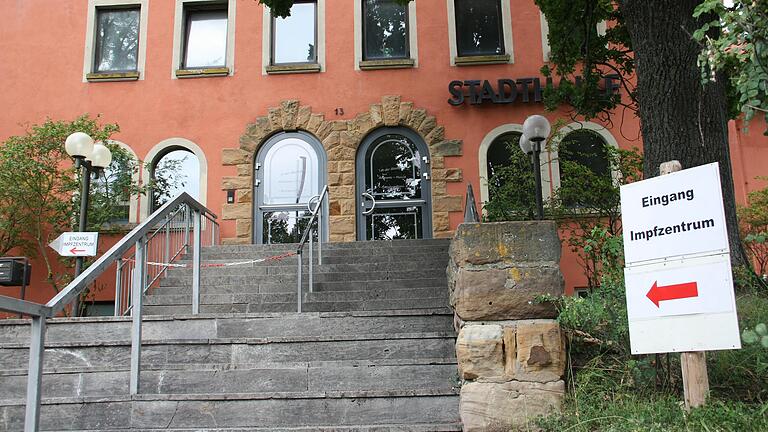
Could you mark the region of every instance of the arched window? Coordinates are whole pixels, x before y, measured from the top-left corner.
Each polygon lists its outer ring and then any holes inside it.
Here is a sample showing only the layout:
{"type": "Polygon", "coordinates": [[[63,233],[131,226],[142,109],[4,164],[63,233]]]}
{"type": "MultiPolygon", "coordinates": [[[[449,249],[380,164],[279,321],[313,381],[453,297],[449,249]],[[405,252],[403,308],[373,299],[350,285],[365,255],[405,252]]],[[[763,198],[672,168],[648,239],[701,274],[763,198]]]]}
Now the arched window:
{"type": "MultiPolygon", "coordinates": [[[[523,153],[519,146],[519,139],[522,134],[522,126],[517,124],[508,124],[497,127],[487,134],[481,143],[479,156],[480,188],[484,214],[491,220],[525,219],[532,218],[535,210],[535,189],[531,158],[523,153]]],[[[545,149],[541,153],[540,173],[542,180],[542,194],[545,202],[550,198],[549,152],[545,149]]]]}
{"type": "Polygon", "coordinates": [[[612,149],[617,147],[615,140],[603,127],[589,123],[570,125],[564,129],[564,136],[556,143],[557,151],[557,196],[561,204],[567,207],[588,209],[609,208],[616,205],[615,183],[612,164],[613,154],[612,149]]]}
{"type": "Polygon", "coordinates": [[[207,195],[207,161],[205,155],[200,147],[192,141],[182,138],[169,138],[158,143],[149,151],[144,160],[149,164],[142,169],[142,185],[148,185],[159,181],[158,188],[140,197],[140,208],[141,220],[143,220],[163,203],[182,192],[187,192],[202,204],[206,205],[207,195]]]}
{"type": "Polygon", "coordinates": [[[137,215],[138,195],[134,187],[138,182],[140,162],[130,147],[119,141],[109,140],[108,144],[112,149],[112,162],[92,182],[91,207],[100,207],[99,211],[93,211],[89,219],[99,224],[120,225],[137,222],[137,215]]]}
{"type": "Polygon", "coordinates": [[[186,148],[171,148],[170,150],[160,155],[153,163],[151,167],[151,176],[153,183],[151,195],[151,210],[155,211],[165,203],[183,192],[187,193],[195,199],[199,199],[200,181],[200,171],[199,162],[196,155],[186,148]]]}

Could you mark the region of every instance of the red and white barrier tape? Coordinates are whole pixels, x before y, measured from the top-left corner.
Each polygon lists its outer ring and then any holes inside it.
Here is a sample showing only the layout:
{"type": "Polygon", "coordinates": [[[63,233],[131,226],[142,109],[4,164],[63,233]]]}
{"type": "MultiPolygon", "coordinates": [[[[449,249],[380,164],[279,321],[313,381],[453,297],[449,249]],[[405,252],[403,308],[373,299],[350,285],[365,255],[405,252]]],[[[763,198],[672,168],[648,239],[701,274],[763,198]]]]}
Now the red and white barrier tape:
{"type": "MultiPolygon", "coordinates": [[[[278,261],[298,254],[295,252],[289,252],[284,254],[273,256],[252,260],[235,262],[225,263],[205,263],[201,264],[201,267],[224,267],[244,265],[266,262],[267,261],[278,261]]],[[[175,268],[191,268],[192,264],[165,263],[148,261],[145,265],[151,266],[155,266],[175,268]]],[[[135,262],[135,259],[123,258],[122,261],[127,262],[135,262]]]]}

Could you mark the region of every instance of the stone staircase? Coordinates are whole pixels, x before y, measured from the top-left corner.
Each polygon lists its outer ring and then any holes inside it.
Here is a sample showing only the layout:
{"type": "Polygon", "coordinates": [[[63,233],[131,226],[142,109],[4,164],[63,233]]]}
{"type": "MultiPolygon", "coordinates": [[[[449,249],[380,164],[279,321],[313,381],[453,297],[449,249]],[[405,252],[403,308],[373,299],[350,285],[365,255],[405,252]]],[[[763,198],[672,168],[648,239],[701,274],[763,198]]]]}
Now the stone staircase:
{"type": "MultiPolygon", "coordinates": [[[[201,290],[201,315],[191,315],[189,269],[174,269],[146,299],[140,394],[132,397],[128,394],[130,327],[128,318],[53,319],[48,323],[43,384],[42,430],[311,431],[460,431],[455,339],[445,277],[448,242],[441,240],[329,244],[324,250],[324,265],[316,268],[314,293],[304,292],[304,314],[296,314],[296,259],[244,266],[203,268],[201,290]]],[[[20,320],[5,320],[0,327],[0,431],[23,430],[29,324],[20,320]]],[[[216,246],[203,251],[203,263],[251,260],[288,251],[294,246],[253,246],[216,246]]]]}

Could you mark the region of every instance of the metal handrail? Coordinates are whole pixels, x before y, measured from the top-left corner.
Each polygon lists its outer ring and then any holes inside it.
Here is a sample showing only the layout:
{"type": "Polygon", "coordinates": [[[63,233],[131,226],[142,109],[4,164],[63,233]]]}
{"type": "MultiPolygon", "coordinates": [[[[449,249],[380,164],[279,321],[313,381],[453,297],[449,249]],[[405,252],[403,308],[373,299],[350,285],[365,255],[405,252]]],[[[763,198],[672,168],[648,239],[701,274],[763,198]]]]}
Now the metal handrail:
{"type": "MultiPolygon", "coordinates": [[[[112,264],[117,262],[118,282],[125,254],[134,248],[133,261],[137,264],[132,276],[131,293],[131,310],[132,320],[131,343],[131,365],[129,387],[130,394],[137,394],[139,389],[141,350],[141,327],[143,295],[145,290],[147,258],[146,251],[148,236],[152,237],[162,229],[168,234],[173,216],[177,215],[180,207],[184,207],[187,225],[184,230],[185,237],[184,252],[189,246],[189,211],[192,211],[193,237],[193,289],[192,310],[195,315],[199,312],[200,290],[200,251],[202,243],[201,230],[203,216],[211,222],[211,243],[215,243],[218,235],[218,226],[213,213],[186,193],[182,194],[167,202],[113,246],[45,305],[0,295],[0,310],[25,314],[32,317],[27,387],[27,396],[24,428],[25,432],[34,432],[38,430],[40,416],[42,371],[45,337],[46,319],[54,316],[72,302],[112,264]],[[165,223],[158,228],[157,224],[165,219],[165,223]]],[[[168,267],[170,256],[166,251],[164,266],[168,267]]]]}
{"type": "Polygon", "coordinates": [[[308,209],[312,211],[311,215],[297,248],[297,259],[298,263],[297,278],[297,312],[302,313],[302,261],[303,249],[306,243],[309,242],[309,267],[308,271],[309,281],[309,292],[313,292],[314,274],[313,259],[313,251],[314,247],[313,243],[314,239],[315,224],[317,225],[318,231],[318,265],[322,265],[322,242],[323,238],[322,213],[322,208],[328,197],[328,185],[325,185],[320,194],[314,209],[310,207],[312,200],[316,197],[312,197],[308,204],[308,209]]]}

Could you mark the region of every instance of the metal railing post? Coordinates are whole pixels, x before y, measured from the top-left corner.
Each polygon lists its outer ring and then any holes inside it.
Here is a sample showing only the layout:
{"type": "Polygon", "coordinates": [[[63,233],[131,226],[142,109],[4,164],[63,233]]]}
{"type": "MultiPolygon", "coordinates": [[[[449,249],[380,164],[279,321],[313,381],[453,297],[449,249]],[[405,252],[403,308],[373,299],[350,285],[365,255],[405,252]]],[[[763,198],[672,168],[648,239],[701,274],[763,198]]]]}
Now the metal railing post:
{"type": "Polygon", "coordinates": [[[44,354],[44,346],[46,322],[46,316],[32,317],[31,332],[31,338],[28,369],[27,392],[24,432],[37,432],[39,428],[41,401],[41,391],[42,373],[44,354]]]}
{"type": "Polygon", "coordinates": [[[185,205],[185,215],[184,238],[184,247],[185,253],[188,253],[190,236],[189,238],[190,230],[190,225],[191,221],[190,212],[191,208],[187,205],[185,205]]]}
{"type": "Polygon", "coordinates": [[[308,271],[309,287],[309,293],[313,292],[313,288],[314,268],[313,264],[314,234],[314,228],[311,228],[309,235],[309,257],[308,255],[309,261],[308,271]]]}
{"type": "Polygon", "coordinates": [[[131,344],[131,362],[129,388],[131,396],[139,393],[140,384],[141,354],[142,322],[143,288],[146,281],[146,268],[144,264],[146,260],[146,236],[142,236],[136,243],[135,248],[135,264],[133,275],[133,279],[131,288],[132,294],[132,305],[131,309],[132,319],[131,344]]]}
{"type": "Polygon", "coordinates": [[[192,297],[192,314],[199,314],[200,298],[200,287],[201,243],[201,218],[202,216],[200,211],[195,211],[193,217],[193,234],[194,238],[193,251],[193,264],[192,297]]]}
{"type": "Polygon", "coordinates": [[[325,200],[321,200],[319,203],[320,207],[318,214],[318,265],[322,265],[322,254],[323,232],[323,213],[324,209],[323,205],[325,200]]]}
{"type": "Polygon", "coordinates": [[[211,233],[211,246],[214,246],[216,243],[216,227],[214,223],[210,220],[209,219],[207,223],[210,225],[211,233]]]}
{"type": "Polygon", "coordinates": [[[297,276],[297,312],[302,314],[302,257],[302,253],[300,249],[297,254],[298,267],[297,276]]]}
{"type": "Polygon", "coordinates": [[[123,261],[121,260],[116,263],[115,289],[115,300],[114,315],[119,317],[122,313],[122,273],[123,261]]]}
{"type": "Polygon", "coordinates": [[[168,268],[168,264],[170,260],[170,235],[171,217],[166,218],[165,235],[165,243],[164,258],[163,262],[165,265],[162,270],[167,273],[168,268]]]}

